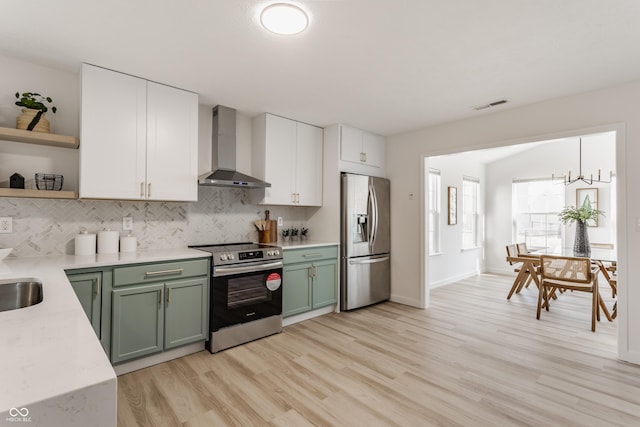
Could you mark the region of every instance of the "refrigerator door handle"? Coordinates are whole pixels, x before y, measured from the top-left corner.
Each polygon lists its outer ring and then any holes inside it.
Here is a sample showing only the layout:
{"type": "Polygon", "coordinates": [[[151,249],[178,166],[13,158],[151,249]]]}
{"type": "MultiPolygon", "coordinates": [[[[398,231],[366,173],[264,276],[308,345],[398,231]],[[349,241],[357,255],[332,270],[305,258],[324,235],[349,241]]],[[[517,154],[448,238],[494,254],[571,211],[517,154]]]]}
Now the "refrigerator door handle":
{"type": "Polygon", "coordinates": [[[369,245],[370,251],[372,254],[377,234],[378,224],[378,204],[375,189],[373,185],[369,184],[369,197],[371,205],[371,221],[369,245]]]}
{"type": "Polygon", "coordinates": [[[391,258],[388,256],[384,256],[380,257],[363,259],[350,259],[349,262],[350,265],[365,264],[370,264],[384,262],[388,261],[391,258]]]}

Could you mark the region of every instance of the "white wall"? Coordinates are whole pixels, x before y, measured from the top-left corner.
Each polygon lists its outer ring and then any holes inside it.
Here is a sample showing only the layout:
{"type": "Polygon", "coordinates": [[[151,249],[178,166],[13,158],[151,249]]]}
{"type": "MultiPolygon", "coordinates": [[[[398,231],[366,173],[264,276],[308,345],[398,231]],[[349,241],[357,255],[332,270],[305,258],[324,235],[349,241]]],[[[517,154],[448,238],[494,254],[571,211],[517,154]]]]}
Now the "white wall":
{"type": "MultiPolygon", "coordinates": [[[[46,112],[46,117],[51,122],[51,132],[78,137],[79,133],[79,108],[80,86],[78,74],[49,68],[7,57],[0,56],[0,69],[2,70],[0,82],[0,126],[14,128],[16,117],[21,114],[21,108],[15,105],[15,92],[36,92],[53,99],[53,103],[58,109],[57,113],[46,112]]],[[[9,176],[18,171],[26,180],[33,180],[35,172],[62,174],[64,177],[63,190],[78,190],[78,154],[76,150],[2,141],[0,148],[0,186],[8,187],[9,176]]]]}
{"type": "MultiPolygon", "coordinates": [[[[640,363],[640,287],[630,286],[640,279],[640,264],[631,261],[640,258],[640,235],[636,230],[635,222],[640,216],[640,195],[635,189],[640,188],[640,175],[634,170],[634,159],[640,159],[640,109],[640,81],[614,87],[492,113],[479,113],[478,117],[432,127],[387,138],[387,171],[391,181],[392,196],[401,201],[407,192],[422,194],[422,157],[462,151],[573,136],[618,128],[616,169],[617,173],[618,214],[617,218],[619,273],[619,342],[621,358],[640,363]]],[[[392,252],[403,255],[392,258],[392,294],[404,301],[420,307],[428,304],[422,271],[424,252],[421,234],[414,231],[422,222],[422,200],[392,204],[392,252]]]]}
{"type": "Polygon", "coordinates": [[[442,212],[440,220],[440,254],[428,256],[428,266],[427,270],[428,284],[431,289],[477,274],[484,270],[485,264],[483,243],[484,239],[483,232],[485,205],[485,193],[486,181],[484,165],[467,156],[460,156],[453,155],[430,157],[428,161],[428,168],[440,170],[441,180],[441,206],[442,212]],[[462,191],[463,177],[470,177],[480,179],[479,210],[480,214],[479,227],[479,248],[462,250],[462,191]],[[458,220],[456,225],[448,225],[448,186],[457,187],[458,211],[458,220]]]}
{"type": "MultiPolygon", "coordinates": [[[[506,252],[505,246],[510,243],[514,243],[512,233],[512,180],[519,179],[551,178],[552,173],[558,175],[565,173],[570,169],[574,178],[579,168],[578,151],[579,143],[577,137],[551,141],[543,145],[533,144],[531,149],[487,164],[487,205],[486,262],[487,272],[512,272],[505,260],[506,252]]],[[[602,169],[603,178],[608,177],[608,172],[615,170],[615,136],[612,132],[583,137],[583,173],[602,169]]],[[[598,188],[598,209],[605,211],[605,217],[600,217],[598,227],[588,227],[590,242],[609,243],[616,243],[615,206],[611,205],[612,188],[610,184],[594,184],[591,188],[598,188]]],[[[589,188],[587,184],[581,182],[565,187],[565,206],[576,206],[576,188],[589,188]]],[[[565,246],[572,247],[576,225],[565,225],[563,234],[565,246]]]]}

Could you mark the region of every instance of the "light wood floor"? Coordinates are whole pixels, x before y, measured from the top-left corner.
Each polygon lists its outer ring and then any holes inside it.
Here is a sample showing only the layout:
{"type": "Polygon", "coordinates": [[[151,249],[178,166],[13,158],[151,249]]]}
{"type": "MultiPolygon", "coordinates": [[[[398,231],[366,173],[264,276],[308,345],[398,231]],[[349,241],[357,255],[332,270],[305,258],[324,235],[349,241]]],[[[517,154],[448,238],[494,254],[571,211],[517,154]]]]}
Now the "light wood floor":
{"type": "MultiPolygon", "coordinates": [[[[425,426],[429,425],[464,426],[571,426],[640,425],[640,367],[616,361],[616,324],[601,320],[595,333],[590,332],[589,294],[575,293],[561,295],[539,321],[535,320],[536,289],[528,289],[506,301],[513,277],[483,275],[432,291],[432,307],[425,311],[389,302],[346,313],[331,314],[286,327],[282,333],[215,354],[203,352],[125,375],[118,378],[118,426],[254,426],[425,426]]],[[[608,305],[611,296],[603,289],[608,305]]]]}

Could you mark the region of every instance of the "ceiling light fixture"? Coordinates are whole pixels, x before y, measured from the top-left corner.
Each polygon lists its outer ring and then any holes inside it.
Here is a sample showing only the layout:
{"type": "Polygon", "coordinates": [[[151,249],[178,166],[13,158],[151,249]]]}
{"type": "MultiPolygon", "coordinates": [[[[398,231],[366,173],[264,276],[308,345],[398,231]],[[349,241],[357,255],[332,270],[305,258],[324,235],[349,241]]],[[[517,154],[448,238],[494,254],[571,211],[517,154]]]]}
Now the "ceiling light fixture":
{"type": "Polygon", "coordinates": [[[609,171],[609,180],[605,180],[601,179],[601,171],[599,168],[597,174],[597,178],[594,179],[593,173],[591,174],[589,179],[586,179],[582,172],[582,140],[580,137],[579,142],[579,168],[578,175],[573,180],[571,177],[571,171],[569,170],[567,175],[556,178],[554,174],[552,174],[552,182],[562,179],[565,186],[567,186],[579,181],[586,183],[587,185],[591,185],[594,183],[612,183],[613,171],[609,171]]]}
{"type": "Polygon", "coordinates": [[[305,11],[295,5],[287,3],[275,3],[268,6],[261,12],[260,21],[264,28],[276,34],[283,35],[292,35],[299,34],[307,28],[309,23],[309,19],[305,11]]]}

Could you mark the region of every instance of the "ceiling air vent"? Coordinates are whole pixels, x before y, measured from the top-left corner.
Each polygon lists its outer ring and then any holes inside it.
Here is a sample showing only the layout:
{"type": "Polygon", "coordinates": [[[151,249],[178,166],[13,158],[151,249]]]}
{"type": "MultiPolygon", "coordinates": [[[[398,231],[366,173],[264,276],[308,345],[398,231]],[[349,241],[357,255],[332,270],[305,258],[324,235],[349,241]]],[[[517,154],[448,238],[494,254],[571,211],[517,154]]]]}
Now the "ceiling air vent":
{"type": "Polygon", "coordinates": [[[472,107],[473,109],[477,111],[485,109],[507,103],[507,99],[502,99],[479,105],[472,107]]]}

